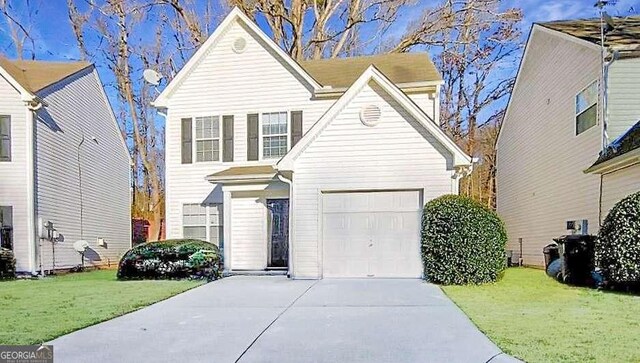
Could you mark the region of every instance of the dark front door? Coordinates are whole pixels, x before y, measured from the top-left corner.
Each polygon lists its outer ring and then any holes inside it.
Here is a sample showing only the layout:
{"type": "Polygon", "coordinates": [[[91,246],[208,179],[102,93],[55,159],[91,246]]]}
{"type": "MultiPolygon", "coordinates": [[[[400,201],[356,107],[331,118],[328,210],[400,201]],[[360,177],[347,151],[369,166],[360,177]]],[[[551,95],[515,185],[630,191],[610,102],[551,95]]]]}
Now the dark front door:
{"type": "Polygon", "coordinates": [[[269,267],[288,267],[288,237],[289,215],[289,199],[267,199],[267,207],[269,211],[270,226],[269,263],[269,267]]]}

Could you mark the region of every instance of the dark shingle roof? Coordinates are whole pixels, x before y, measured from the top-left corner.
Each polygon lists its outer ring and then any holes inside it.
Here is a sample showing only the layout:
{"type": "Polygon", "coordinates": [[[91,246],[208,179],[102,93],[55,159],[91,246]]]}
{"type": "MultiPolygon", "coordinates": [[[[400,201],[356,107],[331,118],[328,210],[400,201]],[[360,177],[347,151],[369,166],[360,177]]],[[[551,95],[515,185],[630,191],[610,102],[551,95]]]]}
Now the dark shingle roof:
{"type": "Polygon", "coordinates": [[[431,81],[439,81],[443,79],[427,53],[393,53],[380,55],[357,57],[314,60],[300,62],[301,66],[317,81],[324,86],[330,86],[334,88],[346,88],[353,84],[370,65],[374,65],[378,69],[395,84],[431,81]]]}
{"type": "MultiPolygon", "coordinates": [[[[630,16],[626,17],[612,17],[615,25],[615,28],[607,32],[605,39],[605,45],[617,50],[634,50],[638,48],[640,44],[640,16],[630,16]]],[[[570,35],[583,40],[597,44],[601,44],[600,27],[600,18],[593,18],[591,19],[583,19],[542,22],[538,24],[544,27],[570,35]]]]}
{"type": "Polygon", "coordinates": [[[606,148],[600,153],[599,157],[592,167],[598,165],[607,161],[623,155],[633,150],[640,148],[640,121],[639,121],[625,133],[615,140],[606,148]]]}

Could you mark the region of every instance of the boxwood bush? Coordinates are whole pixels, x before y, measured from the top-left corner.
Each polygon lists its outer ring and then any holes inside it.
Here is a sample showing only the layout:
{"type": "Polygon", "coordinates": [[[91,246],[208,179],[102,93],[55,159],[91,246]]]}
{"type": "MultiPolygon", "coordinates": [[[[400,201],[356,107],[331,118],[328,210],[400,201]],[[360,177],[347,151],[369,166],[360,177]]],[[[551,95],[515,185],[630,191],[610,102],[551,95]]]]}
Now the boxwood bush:
{"type": "Polygon", "coordinates": [[[117,276],[120,280],[131,279],[177,279],[194,278],[212,280],[219,278],[221,261],[219,250],[216,245],[204,241],[188,239],[178,239],[144,243],[136,246],[125,253],[119,264],[117,276]]]}
{"type": "Polygon", "coordinates": [[[595,247],[595,256],[596,264],[600,269],[606,281],[614,285],[640,285],[640,192],[636,192],[616,203],[605,219],[598,236],[595,247]]]}
{"type": "Polygon", "coordinates": [[[0,280],[7,279],[11,279],[15,278],[15,258],[12,250],[5,248],[0,248],[0,280]]]}
{"type": "Polygon", "coordinates": [[[507,238],[504,225],[496,213],[483,205],[469,198],[453,195],[447,195],[435,199],[427,203],[424,208],[422,220],[422,257],[427,281],[440,284],[478,284],[496,281],[506,267],[505,246],[507,238]]]}

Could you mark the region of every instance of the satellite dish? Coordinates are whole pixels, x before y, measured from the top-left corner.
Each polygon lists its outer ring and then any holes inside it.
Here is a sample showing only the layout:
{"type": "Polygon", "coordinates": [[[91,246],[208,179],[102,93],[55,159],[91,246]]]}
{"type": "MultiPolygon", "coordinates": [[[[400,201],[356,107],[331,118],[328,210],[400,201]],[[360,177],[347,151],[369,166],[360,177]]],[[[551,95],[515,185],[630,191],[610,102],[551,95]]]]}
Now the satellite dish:
{"type": "Polygon", "coordinates": [[[162,78],[163,78],[161,74],[156,71],[152,69],[145,69],[143,72],[143,77],[147,83],[148,83],[155,86],[159,85],[160,82],[162,78]]]}
{"type": "Polygon", "coordinates": [[[75,242],[74,242],[73,246],[75,250],[79,253],[83,254],[88,247],[89,249],[89,245],[87,241],[85,240],[79,240],[75,242]]]}

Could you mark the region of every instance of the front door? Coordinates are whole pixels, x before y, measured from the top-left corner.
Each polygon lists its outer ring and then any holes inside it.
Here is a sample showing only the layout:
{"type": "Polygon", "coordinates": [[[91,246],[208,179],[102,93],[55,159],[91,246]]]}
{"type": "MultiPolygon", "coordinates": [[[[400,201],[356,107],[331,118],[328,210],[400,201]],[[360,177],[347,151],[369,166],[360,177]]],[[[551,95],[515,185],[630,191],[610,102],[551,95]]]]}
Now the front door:
{"type": "Polygon", "coordinates": [[[268,267],[288,267],[288,237],[289,215],[289,199],[267,199],[267,207],[269,212],[270,234],[268,267]]]}

